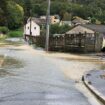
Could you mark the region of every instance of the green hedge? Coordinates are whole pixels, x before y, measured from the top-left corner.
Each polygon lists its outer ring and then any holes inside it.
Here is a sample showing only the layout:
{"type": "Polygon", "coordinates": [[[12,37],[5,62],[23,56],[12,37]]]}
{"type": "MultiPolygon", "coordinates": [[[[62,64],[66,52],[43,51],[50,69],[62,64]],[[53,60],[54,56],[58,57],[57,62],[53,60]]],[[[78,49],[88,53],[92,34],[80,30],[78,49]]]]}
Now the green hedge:
{"type": "Polygon", "coordinates": [[[6,34],[10,31],[9,30],[8,28],[4,26],[0,26],[0,33],[5,34],[6,34]]]}
{"type": "Polygon", "coordinates": [[[14,31],[10,31],[8,34],[9,37],[22,37],[23,36],[23,32],[20,30],[16,30],[14,31]]]}

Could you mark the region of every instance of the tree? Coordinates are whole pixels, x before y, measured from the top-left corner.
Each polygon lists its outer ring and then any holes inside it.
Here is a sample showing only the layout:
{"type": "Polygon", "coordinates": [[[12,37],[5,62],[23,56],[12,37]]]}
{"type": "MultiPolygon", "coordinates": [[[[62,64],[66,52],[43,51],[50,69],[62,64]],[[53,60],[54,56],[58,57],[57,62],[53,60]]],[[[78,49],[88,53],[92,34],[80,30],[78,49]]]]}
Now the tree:
{"type": "Polygon", "coordinates": [[[3,26],[5,21],[4,12],[0,7],[0,25],[3,26]]]}
{"type": "Polygon", "coordinates": [[[70,13],[66,12],[65,14],[64,12],[63,19],[63,20],[68,21],[70,21],[72,19],[72,15],[70,13]]]}
{"type": "Polygon", "coordinates": [[[15,29],[19,28],[22,24],[23,22],[23,18],[24,14],[23,9],[20,5],[12,1],[10,1],[10,3],[9,1],[7,5],[8,13],[8,20],[7,21],[9,29],[15,29]]]}
{"type": "Polygon", "coordinates": [[[23,9],[24,7],[24,22],[25,24],[27,20],[32,14],[32,5],[31,0],[24,0],[23,9]]]}
{"type": "Polygon", "coordinates": [[[7,20],[8,12],[7,5],[10,0],[0,0],[0,18],[1,16],[0,21],[0,25],[4,25],[2,26],[7,25],[7,20]]]}
{"type": "Polygon", "coordinates": [[[55,34],[63,34],[69,30],[71,29],[71,27],[67,25],[58,26],[60,25],[58,24],[55,24],[51,25],[51,30],[50,31],[52,35],[55,34]]]}

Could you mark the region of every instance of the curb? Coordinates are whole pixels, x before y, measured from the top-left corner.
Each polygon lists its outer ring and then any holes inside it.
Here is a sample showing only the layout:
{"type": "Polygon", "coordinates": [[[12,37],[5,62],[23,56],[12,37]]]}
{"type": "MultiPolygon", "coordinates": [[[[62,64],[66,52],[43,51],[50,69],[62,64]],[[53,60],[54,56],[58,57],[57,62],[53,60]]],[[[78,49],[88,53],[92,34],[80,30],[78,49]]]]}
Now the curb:
{"type": "Polygon", "coordinates": [[[104,105],[105,105],[105,96],[99,92],[96,88],[92,86],[90,82],[87,80],[86,79],[85,75],[86,76],[85,74],[83,77],[82,75],[82,80],[84,84],[93,94],[93,96],[94,94],[96,98],[104,105]]]}

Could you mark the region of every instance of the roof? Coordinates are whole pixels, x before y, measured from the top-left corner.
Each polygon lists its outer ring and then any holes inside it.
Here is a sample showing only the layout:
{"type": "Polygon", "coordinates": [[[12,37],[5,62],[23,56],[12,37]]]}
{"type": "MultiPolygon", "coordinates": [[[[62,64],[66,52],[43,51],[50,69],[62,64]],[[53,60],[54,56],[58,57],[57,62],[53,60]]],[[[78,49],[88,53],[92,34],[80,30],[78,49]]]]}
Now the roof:
{"type": "Polygon", "coordinates": [[[85,24],[89,22],[88,20],[84,20],[84,19],[77,17],[79,18],[74,18],[76,19],[72,20],[72,23],[77,24],[75,23],[85,24]]]}
{"type": "Polygon", "coordinates": [[[88,24],[84,25],[80,25],[82,26],[92,30],[96,32],[102,33],[105,34],[105,25],[99,25],[91,24],[88,24]]]}
{"type": "Polygon", "coordinates": [[[80,25],[79,25],[75,27],[74,28],[67,32],[65,33],[68,34],[77,34],[82,33],[80,34],[89,33],[96,33],[92,30],[87,28],[80,25]]]}
{"type": "MultiPolygon", "coordinates": [[[[46,19],[43,19],[32,17],[31,20],[35,22],[35,23],[39,25],[46,24],[46,19]]],[[[27,24],[30,20],[30,17],[27,22],[27,24]]]]}
{"type": "Polygon", "coordinates": [[[97,32],[105,34],[105,25],[100,25],[90,24],[86,24],[84,25],[79,25],[75,27],[66,33],[67,34],[74,34],[85,33],[85,32],[89,33],[93,33],[97,32]]]}

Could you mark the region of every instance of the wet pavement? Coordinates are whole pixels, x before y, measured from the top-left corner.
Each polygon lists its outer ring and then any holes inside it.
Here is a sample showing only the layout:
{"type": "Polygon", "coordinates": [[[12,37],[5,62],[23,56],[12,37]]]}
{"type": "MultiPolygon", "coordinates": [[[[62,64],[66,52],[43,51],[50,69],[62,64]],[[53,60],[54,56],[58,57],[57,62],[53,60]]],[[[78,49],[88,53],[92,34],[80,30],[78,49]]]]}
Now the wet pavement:
{"type": "Polygon", "coordinates": [[[4,47],[0,48],[0,55],[5,55],[5,57],[8,56],[10,57],[9,61],[6,62],[13,62],[8,64],[9,63],[3,64],[6,66],[3,66],[0,70],[1,73],[0,78],[0,105],[47,105],[101,105],[99,104],[90,103],[88,98],[80,91],[76,88],[75,83],[76,85],[75,79],[71,78],[71,79],[62,71],[64,66],[66,70],[66,67],[70,69],[67,65],[73,65],[74,61],[72,62],[61,60],[56,59],[54,58],[50,58],[46,56],[35,51],[28,46],[26,45],[22,45],[22,47],[18,47],[14,46],[4,47]],[[14,66],[13,67],[12,63],[15,62],[14,66]],[[22,66],[21,64],[22,62],[22,66]]]}

